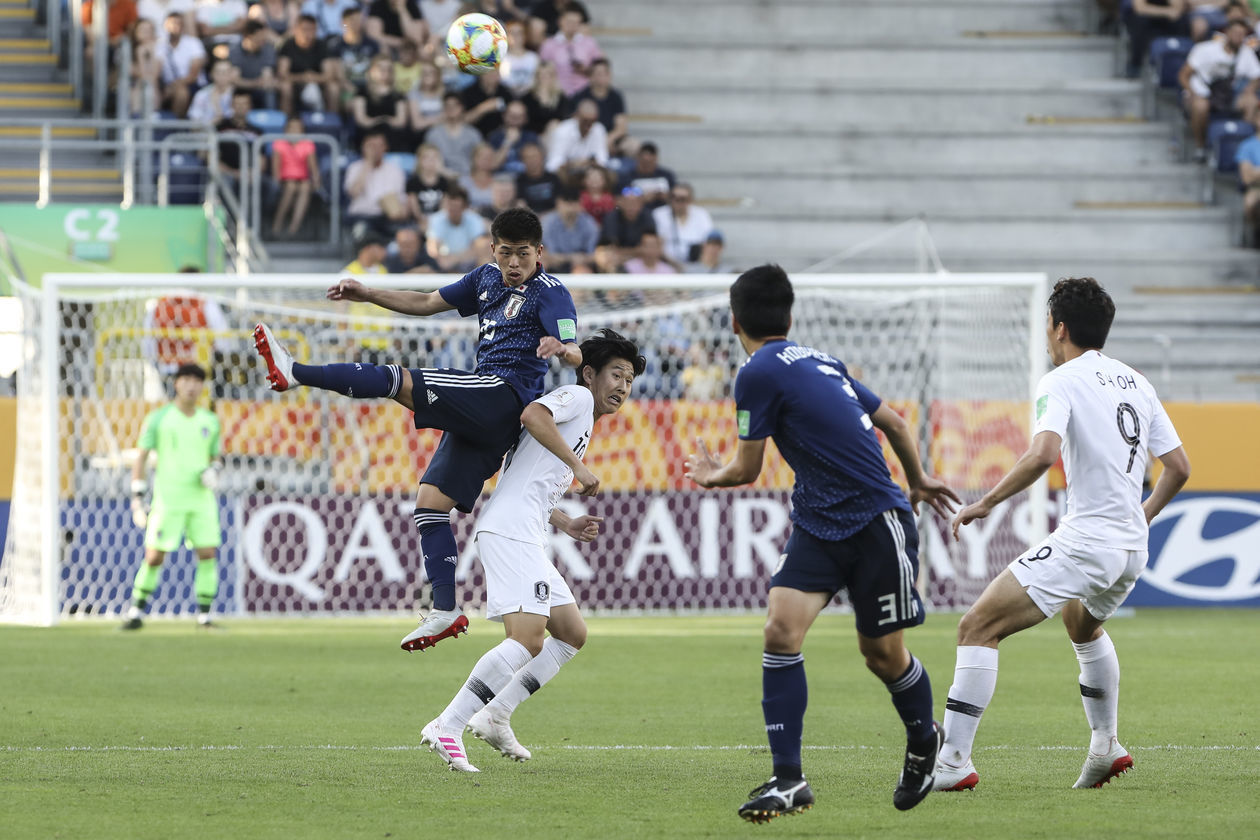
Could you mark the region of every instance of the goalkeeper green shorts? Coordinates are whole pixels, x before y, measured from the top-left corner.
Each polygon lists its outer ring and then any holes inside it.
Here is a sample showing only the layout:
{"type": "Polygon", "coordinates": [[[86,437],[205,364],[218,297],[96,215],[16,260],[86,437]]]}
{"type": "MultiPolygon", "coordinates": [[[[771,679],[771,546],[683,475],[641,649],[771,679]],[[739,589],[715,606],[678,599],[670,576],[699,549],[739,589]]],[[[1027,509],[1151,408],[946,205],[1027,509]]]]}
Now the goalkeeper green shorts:
{"type": "Polygon", "coordinates": [[[188,545],[195,549],[220,547],[222,538],[217,501],[211,500],[195,508],[169,509],[155,502],[149,516],[145,536],[145,548],[169,552],[176,550],[185,539],[188,545]]]}

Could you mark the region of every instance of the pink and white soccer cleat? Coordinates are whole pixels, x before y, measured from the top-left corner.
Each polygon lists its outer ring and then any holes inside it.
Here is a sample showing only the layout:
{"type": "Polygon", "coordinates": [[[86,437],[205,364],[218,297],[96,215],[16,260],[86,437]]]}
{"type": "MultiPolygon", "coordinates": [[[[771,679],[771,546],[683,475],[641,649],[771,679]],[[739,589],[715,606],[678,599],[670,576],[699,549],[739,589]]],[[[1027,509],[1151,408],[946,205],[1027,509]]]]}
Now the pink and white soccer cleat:
{"type": "Polygon", "coordinates": [[[255,347],[265,363],[268,371],[267,376],[271,389],[280,392],[288,390],[297,384],[293,376],[293,359],[290,353],[281,345],[276,340],[269,327],[260,322],[254,329],[255,347]]]}
{"type": "Polygon", "coordinates": [[[456,729],[449,729],[441,727],[440,718],[432,721],[422,729],[421,745],[426,746],[439,755],[452,771],[475,773],[480,771],[468,761],[462,740],[461,732],[456,729]]]}

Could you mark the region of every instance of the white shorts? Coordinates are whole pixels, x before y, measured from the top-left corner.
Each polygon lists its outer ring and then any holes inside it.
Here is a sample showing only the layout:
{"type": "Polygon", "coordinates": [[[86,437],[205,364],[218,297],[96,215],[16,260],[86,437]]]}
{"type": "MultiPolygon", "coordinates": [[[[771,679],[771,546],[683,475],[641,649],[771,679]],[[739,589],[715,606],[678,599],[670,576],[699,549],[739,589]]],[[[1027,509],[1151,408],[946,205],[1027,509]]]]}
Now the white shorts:
{"type": "Polygon", "coordinates": [[[1148,552],[1069,542],[1053,532],[1045,542],[1027,551],[1007,566],[1046,617],[1053,617],[1068,601],[1079,599],[1091,615],[1102,622],[1113,615],[1133,588],[1147,562],[1148,552]]]}
{"type": "Polygon", "coordinates": [[[503,615],[520,612],[549,616],[552,608],[576,602],[571,590],[554,565],[547,558],[541,546],[486,532],[478,532],[475,538],[478,554],[486,576],[487,604],[487,618],[501,621],[503,615]]]}

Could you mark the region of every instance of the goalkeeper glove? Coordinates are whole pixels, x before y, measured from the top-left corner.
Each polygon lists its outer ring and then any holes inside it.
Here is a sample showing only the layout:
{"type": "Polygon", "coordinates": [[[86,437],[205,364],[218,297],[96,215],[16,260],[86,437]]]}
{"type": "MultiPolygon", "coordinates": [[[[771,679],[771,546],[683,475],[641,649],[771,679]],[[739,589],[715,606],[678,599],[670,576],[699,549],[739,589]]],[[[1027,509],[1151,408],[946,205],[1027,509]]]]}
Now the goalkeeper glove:
{"type": "Polygon", "coordinates": [[[200,482],[203,487],[213,490],[217,489],[219,481],[219,465],[216,463],[205,468],[200,475],[200,482]]]}
{"type": "Polygon", "coordinates": [[[136,527],[142,529],[146,528],[149,509],[144,499],[148,489],[148,483],[143,479],[133,479],[131,483],[131,512],[132,520],[136,527]]]}

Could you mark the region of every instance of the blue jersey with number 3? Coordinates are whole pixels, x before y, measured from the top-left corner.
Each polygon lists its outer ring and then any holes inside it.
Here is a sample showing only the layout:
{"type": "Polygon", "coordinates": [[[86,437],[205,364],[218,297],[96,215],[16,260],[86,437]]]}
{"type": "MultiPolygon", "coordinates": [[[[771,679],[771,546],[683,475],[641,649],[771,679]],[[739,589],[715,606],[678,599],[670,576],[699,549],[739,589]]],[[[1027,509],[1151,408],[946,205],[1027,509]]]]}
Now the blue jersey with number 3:
{"type": "Polygon", "coordinates": [[[881,404],[880,398],[850,377],[843,363],[821,352],[786,340],[771,340],[756,351],[739,371],[734,388],[740,439],[757,441],[771,436],[781,454],[795,472],[792,519],[796,526],[823,540],[840,540],[852,535],[877,516],[890,509],[911,509],[903,491],[893,482],[870,416],[881,404]]]}
{"type": "Polygon", "coordinates": [[[472,270],[459,280],[438,290],[443,299],[456,308],[461,316],[478,315],[480,327],[475,371],[480,374],[496,375],[509,383],[525,405],[541,396],[550,361],[537,358],[536,351],[541,338],[550,335],[565,343],[575,343],[577,331],[575,307],[569,291],[559,280],[540,269],[521,285],[513,288],[505,285],[500,269],[493,262],[472,270]]]}

